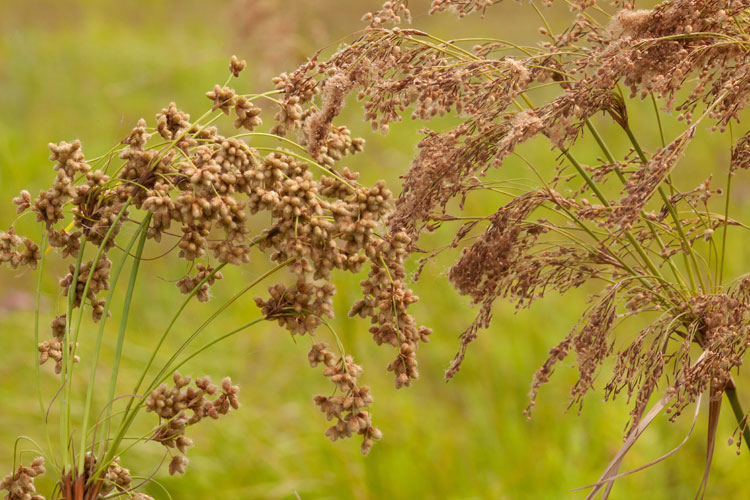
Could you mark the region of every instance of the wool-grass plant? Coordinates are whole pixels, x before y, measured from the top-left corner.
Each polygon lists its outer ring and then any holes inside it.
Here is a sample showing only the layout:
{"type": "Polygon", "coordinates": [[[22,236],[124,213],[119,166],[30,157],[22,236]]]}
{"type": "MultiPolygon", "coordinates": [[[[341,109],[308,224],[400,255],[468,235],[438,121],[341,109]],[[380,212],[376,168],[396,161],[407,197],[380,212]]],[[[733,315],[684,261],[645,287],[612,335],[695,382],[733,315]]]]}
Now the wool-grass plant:
{"type": "MultiPolygon", "coordinates": [[[[51,321],[52,338],[44,341],[38,306],[35,333],[41,363],[53,361],[61,383],[49,402],[40,395],[40,413],[57,404],[60,422],[45,421],[46,440],[36,445],[41,457],[2,480],[8,499],[146,497],[117,458],[126,450],[149,440],[163,444],[170,474],[184,472],[191,426],[239,408],[238,389],[228,377],[219,385],[181,375],[178,369],[203,350],[265,320],[274,320],[293,334],[315,336],[307,359],[335,385],[334,394],[313,399],[332,424],[325,433],[333,440],[359,434],[364,454],[382,434],[371,422],[369,389],[357,382],[361,372],[324,318],[332,316],[333,270],[359,272],[366,263],[370,270],[350,314],[370,318],[373,340],[396,348],[390,365],[398,389],[418,378],[416,349],[432,332],[418,325],[407,310],[417,299],[407,287],[406,259],[420,255],[420,272],[430,272],[431,258],[445,250],[461,252],[446,275],[457,291],[478,306],[477,318],[461,333],[459,350],[445,376],[455,377],[480,330],[489,327],[498,298],[525,308],[551,291],[561,294],[582,286],[593,291],[589,307],[532,378],[528,417],[541,387],[573,350],[579,379],[571,389],[570,406],[580,410],[585,396],[599,385],[605,399],[626,397],[631,406],[622,447],[590,489],[589,498],[609,495],[625,455],[661,412],[674,420],[690,408],[697,419],[702,397],[708,398],[707,464],[696,490],[705,494],[723,401],[727,401],[737,421],[737,452],[750,438],[734,379],[750,343],[750,278],[726,270],[733,232],[746,230],[731,192],[750,165],[750,140],[742,129],[749,95],[750,1],[669,0],[637,10],[634,1],[559,0],[574,12],[569,27],[555,31],[545,17],[544,6],[528,2],[540,19],[539,42],[531,46],[495,38],[442,39],[411,27],[407,0],[393,0],[364,18],[370,25],[328,57],[317,53],[296,70],[275,78],[276,91],[241,96],[224,84],[207,93],[213,108],[195,121],[172,104],[157,114],[155,128],[142,119],[118,147],[94,159],[85,159],[79,142],[50,144],[56,175],[53,186],[35,197],[26,191],[14,200],[21,213],[34,213],[43,230],[40,243],[18,236],[12,228],[0,236],[0,263],[37,268],[41,279],[46,259],[61,258],[71,264],[62,282],[64,309],[51,321]],[[145,244],[163,249],[162,259],[185,259],[191,270],[176,286],[187,297],[167,323],[130,394],[117,394],[116,382],[145,244]],[[341,163],[364,146],[335,120],[351,93],[357,96],[374,128],[387,135],[390,123],[407,118],[426,121],[447,114],[461,119],[453,129],[425,132],[395,203],[383,182],[367,188],[341,163]],[[206,301],[225,271],[248,262],[253,253],[270,255],[270,269],[238,292],[190,334],[162,366],[155,360],[190,300],[206,301]],[[287,269],[295,284],[274,283],[257,301],[259,317],[196,349],[192,344],[228,306],[287,269]],[[683,187],[679,169],[690,169],[689,145],[711,134],[725,134],[731,150],[698,187],[683,187]],[[108,318],[120,322],[114,363],[108,383],[97,384],[97,359],[108,318]],[[91,371],[81,419],[71,414],[73,372],[87,366],[91,371]],[[553,165],[534,164],[522,155],[525,143],[547,145],[557,156],[553,165]],[[58,486],[46,496],[37,495],[32,482],[51,467],[58,486]],[[473,199],[485,196],[501,200],[493,214],[475,214],[469,208],[473,199]],[[653,117],[648,131],[632,125],[628,109],[645,108],[653,117]],[[278,108],[269,132],[259,132],[262,100],[278,108]],[[502,177],[504,162],[523,164],[530,175],[522,180],[502,177]],[[223,137],[213,123],[233,114],[236,134],[223,137]],[[135,420],[153,417],[154,426],[146,435],[131,435],[135,420]],[[94,391],[105,385],[107,405],[94,409],[94,391]],[[94,359],[78,358],[79,343],[92,342],[94,359]],[[112,311],[114,294],[123,294],[123,310],[112,311]],[[422,248],[442,235],[444,246],[422,248]],[[676,115],[681,128],[663,126],[676,115]],[[336,350],[317,340],[328,334],[336,350]]],[[[492,0],[433,0],[431,12],[482,13],[497,2],[492,0]]],[[[236,76],[245,64],[233,57],[229,70],[236,76]]]]}
{"type": "MultiPolygon", "coordinates": [[[[447,379],[455,376],[479,331],[490,326],[494,302],[502,298],[525,308],[551,291],[562,294],[584,285],[595,290],[589,308],[534,376],[527,415],[531,414],[537,392],[571,351],[575,352],[579,378],[571,390],[570,406],[579,408],[600,375],[610,372],[601,387],[606,400],[624,395],[632,405],[623,445],[588,496],[609,495],[623,457],[657,415],[665,411],[673,421],[706,393],[709,400],[708,458],[699,491],[705,492],[722,401],[726,398],[737,420],[739,443],[750,436],[731,372],[738,370],[750,343],[749,278],[745,275],[728,276],[725,265],[733,231],[748,227],[733,217],[732,180],[749,167],[743,113],[748,97],[749,1],[666,0],[650,9],[635,9],[635,1],[563,1],[574,12],[569,27],[555,32],[545,17],[543,6],[530,2],[540,19],[539,43],[528,46],[497,38],[442,39],[404,24],[411,19],[407,0],[394,0],[366,16],[370,28],[326,60],[313,59],[285,78],[285,99],[296,104],[314,102],[315,89],[320,89],[321,109],[304,123],[301,133],[314,156],[349,93],[355,93],[373,127],[387,134],[390,123],[407,118],[426,121],[449,113],[463,119],[458,126],[442,131],[427,130],[403,179],[402,192],[388,221],[389,231],[408,237],[408,253],[422,255],[423,266],[439,252],[460,247],[460,255],[447,274],[454,287],[480,308],[476,319],[461,335],[460,350],[446,372],[447,379]],[[710,177],[696,187],[685,188],[679,181],[680,168],[690,168],[689,144],[710,134],[728,134],[732,155],[712,166],[710,177]],[[542,139],[558,156],[551,167],[526,161],[520,146],[542,139]],[[504,199],[494,213],[476,215],[465,210],[466,204],[487,193],[504,199]],[[627,109],[633,106],[647,108],[653,116],[649,131],[633,128],[627,109]],[[527,164],[528,179],[502,179],[502,164],[511,160],[527,164]],[[616,151],[599,128],[614,125],[630,148],[616,151]],[[419,247],[425,233],[448,233],[444,246],[433,250],[419,247]],[[664,116],[673,114],[685,125],[673,136],[663,127],[664,116]],[[642,144],[657,135],[661,144],[648,152],[642,144]],[[593,146],[599,159],[584,162],[593,146]]],[[[490,9],[495,0],[433,0],[431,13],[450,10],[461,16],[490,9]]]]}

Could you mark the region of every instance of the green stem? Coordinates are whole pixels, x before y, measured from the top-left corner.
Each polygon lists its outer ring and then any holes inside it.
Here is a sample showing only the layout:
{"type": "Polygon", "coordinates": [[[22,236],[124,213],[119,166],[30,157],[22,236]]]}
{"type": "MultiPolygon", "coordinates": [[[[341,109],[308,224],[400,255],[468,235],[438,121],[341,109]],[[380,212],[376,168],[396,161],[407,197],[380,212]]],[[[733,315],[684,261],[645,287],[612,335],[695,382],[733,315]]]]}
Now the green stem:
{"type": "MultiPolygon", "coordinates": [[[[169,373],[170,367],[182,351],[217,317],[233,303],[249,290],[266,278],[294,261],[296,258],[291,258],[279,264],[256,279],[224,304],[201,325],[177,350],[146,389],[143,394],[148,394],[157,386],[164,374],[169,373]]],[[[110,445],[106,455],[97,468],[97,473],[107,467],[117,454],[118,448],[121,442],[144,403],[145,398],[141,398],[132,406],[133,400],[130,401],[117,434],[110,445]]],[[[163,334],[146,367],[141,374],[138,384],[132,394],[137,394],[146,375],[155,358],[156,354],[182,311],[190,299],[208,279],[221,269],[226,264],[222,264],[196,286],[173,318],[164,334],[163,334]]]]}
{"type": "MultiPolygon", "coordinates": [[[[700,283],[701,290],[707,291],[703,279],[701,271],[689,241],[686,236],[678,215],[668,197],[661,186],[658,186],[657,190],[663,202],[670,213],[683,246],[684,250],[691,262],[700,283]]],[[[642,164],[646,165],[648,161],[640,145],[629,127],[625,126],[623,128],[637,153],[642,164]]],[[[686,266],[694,293],[697,293],[695,281],[690,265],[686,262],[686,266]]]]}
{"type": "Polygon", "coordinates": [[[743,439],[745,440],[745,444],[750,452],[750,429],[748,425],[746,425],[745,419],[746,415],[742,407],[737,394],[736,388],[732,383],[731,388],[726,388],[725,391],[726,396],[729,401],[739,427],[742,431],[743,439]]]}
{"type": "Polygon", "coordinates": [[[295,261],[297,259],[293,257],[277,265],[254,280],[241,290],[225,303],[216,311],[188,337],[170,358],[146,391],[146,394],[158,386],[160,377],[173,372],[171,365],[190,343],[217,317],[246,293],[268,277],[295,261]]]}
{"type": "MultiPolygon", "coordinates": [[[[218,343],[258,323],[267,320],[264,318],[258,318],[243,325],[231,331],[204,345],[189,355],[172,368],[172,372],[177,371],[188,362],[209,348],[218,343]]],[[[157,380],[154,384],[157,386],[167,380],[170,375],[169,373],[164,373],[162,378],[157,380]]]]}
{"type": "MultiPolygon", "coordinates": [[[[602,151],[611,164],[618,164],[613,154],[589,119],[587,118],[585,122],[589,130],[602,151]]],[[[666,248],[653,223],[644,217],[644,220],[658,245],[662,251],[666,248]]],[[[671,257],[665,259],[670,267],[675,278],[679,281],[682,286],[688,286],[671,257]]],[[[623,185],[627,183],[626,179],[618,165],[614,169],[617,176],[623,185]]]]}
{"type": "MultiPolygon", "coordinates": [[[[131,249],[140,235],[139,251],[142,251],[145,238],[147,233],[146,228],[150,222],[151,217],[151,213],[148,213],[124,250],[121,259],[112,274],[110,286],[104,306],[96,340],[93,355],[83,415],[79,460],[78,469],[83,471],[85,464],[85,457],[86,441],[88,424],[93,398],[98,361],[104,334],[104,330],[118,280],[128,257],[131,249]]],[[[139,262],[137,257],[136,264],[139,262]]]]}
{"type": "Polygon", "coordinates": [[[73,356],[69,349],[71,330],[71,320],[79,273],[86,244],[86,236],[82,235],[81,241],[75,266],[72,275],[72,280],[68,288],[67,307],[66,306],[65,329],[62,350],[62,369],[61,377],[63,381],[63,386],[60,390],[60,397],[62,398],[60,415],[59,436],[62,456],[61,459],[61,471],[65,474],[68,463],[67,445],[70,428],[70,407],[69,394],[65,389],[71,385],[70,378],[70,367],[73,363],[73,356]]]}
{"type": "MultiPolygon", "coordinates": [[[[597,185],[590,177],[577,160],[565,149],[561,149],[563,153],[573,165],[578,173],[584,180],[605,207],[610,208],[610,204],[597,185]]],[[[643,248],[630,231],[626,231],[625,236],[644,262],[653,275],[659,277],[660,281],[664,281],[659,270],[656,267],[645,252],[643,248]]]]}
{"type": "MultiPolygon", "coordinates": [[[[725,252],[727,245],[728,221],[728,217],[730,206],[731,183],[733,175],[733,169],[730,163],[730,166],[727,178],[727,183],[725,196],[724,221],[722,239],[722,246],[720,258],[718,282],[718,286],[721,287],[723,281],[725,257],[725,252]]],[[[731,123],[730,125],[730,135],[732,132],[731,123]]]]}
{"type": "MultiPolygon", "coordinates": [[[[166,329],[160,338],[152,353],[131,394],[138,394],[141,385],[148,371],[152,365],[157,354],[180,315],[192,298],[204,284],[208,281],[226,265],[226,263],[222,263],[214,269],[194,287],[185,299],[172,318],[166,329]]],[[[124,423],[128,415],[129,410],[132,405],[132,400],[128,403],[123,420],[124,423]]]]}
{"type": "MultiPolygon", "coordinates": [[[[84,308],[91,282],[97,266],[106,245],[120,221],[124,215],[132,201],[131,197],[122,207],[114,221],[110,225],[108,230],[102,242],[98,247],[94,258],[91,264],[86,282],[81,296],[80,313],[76,325],[72,341],[71,350],[65,388],[67,408],[67,429],[69,435],[70,428],[70,402],[72,390],[73,363],[84,313],[84,308]]],[[[75,275],[68,292],[70,296],[74,298],[77,291],[77,277],[75,275]]],[[[80,269],[80,264],[83,253],[81,248],[78,261],[77,269],[80,269]]],[[[72,308],[71,310],[71,316],[66,317],[66,324],[71,324],[72,308]]],[[[80,460],[81,468],[83,465],[84,455],[81,449],[82,454],[80,460]]],[[[67,352],[67,342],[62,351],[67,352]]],[[[85,437],[85,428],[83,432],[83,437],[85,437]]],[[[114,291],[114,286],[109,289],[114,291]]]]}
{"type": "MultiPolygon", "coordinates": [[[[41,298],[42,280],[47,251],[47,235],[46,230],[42,236],[42,240],[40,245],[41,257],[39,264],[36,291],[35,300],[34,323],[34,353],[35,379],[41,415],[50,458],[53,465],[56,463],[54,457],[49,428],[46,421],[46,410],[43,398],[41,384],[41,366],[38,361],[39,357],[38,344],[39,346],[40,307],[41,298]]],[[[13,469],[15,472],[15,465],[13,469]]]]}

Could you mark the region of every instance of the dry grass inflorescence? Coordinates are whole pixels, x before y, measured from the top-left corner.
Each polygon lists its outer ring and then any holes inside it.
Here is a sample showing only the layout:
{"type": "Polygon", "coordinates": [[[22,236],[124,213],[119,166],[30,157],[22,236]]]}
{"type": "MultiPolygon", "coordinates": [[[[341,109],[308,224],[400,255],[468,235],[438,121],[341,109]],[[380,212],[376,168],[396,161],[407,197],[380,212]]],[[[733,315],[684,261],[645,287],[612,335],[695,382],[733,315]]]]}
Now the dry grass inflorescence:
{"type": "MultiPolygon", "coordinates": [[[[572,18],[568,27],[556,33],[544,17],[544,6],[531,4],[540,18],[539,43],[530,47],[499,39],[466,38],[446,41],[411,26],[407,0],[394,0],[364,17],[370,28],[329,58],[313,58],[285,78],[283,89],[287,105],[310,103],[319,95],[323,105],[301,128],[308,151],[315,155],[328,136],[323,132],[346,100],[341,94],[355,94],[373,128],[387,134],[390,123],[407,118],[426,121],[451,113],[462,120],[457,126],[440,132],[426,129],[387,224],[390,234],[403,234],[406,254],[422,255],[423,265],[442,250],[459,248],[460,255],[447,274],[457,291],[478,306],[477,319],[462,332],[460,349],[445,375],[454,378],[479,331],[490,325],[494,303],[501,298],[525,308],[551,291],[563,294],[584,284],[599,290],[575,327],[565,336],[533,378],[529,416],[538,392],[560,362],[574,351],[579,377],[571,391],[570,406],[579,408],[609,359],[612,374],[602,387],[607,400],[623,395],[632,403],[623,446],[589,494],[608,496],[624,455],[658,414],[665,411],[673,421],[691,405],[697,409],[704,392],[710,400],[707,461],[700,492],[705,492],[722,400],[726,397],[736,417],[740,439],[748,440],[747,415],[741,407],[731,373],[738,371],[750,342],[749,277],[725,275],[729,230],[746,226],[732,218],[731,180],[747,167],[747,135],[734,133],[749,96],[750,1],[666,0],[650,9],[636,9],[633,1],[566,0],[572,18]],[[726,134],[732,143],[731,159],[712,167],[711,176],[697,187],[685,190],[673,178],[693,141],[711,134],[726,134]],[[648,108],[662,145],[650,152],[642,147],[643,133],[631,127],[628,106],[648,108]],[[554,170],[527,161],[517,149],[530,141],[545,142],[558,156],[554,170]],[[506,197],[493,214],[476,216],[464,210],[468,199],[485,192],[506,197]],[[525,162],[534,181],[497,180],[494,171],[510,160],[525,162]],[[608,121],[630,145],[628,150],[617,154],[597,128],[608,121]],[[420,246],[421,235],[448,232],[446,246],[433,251],[420,246]],[[671,138],[661,122],[668,113],[676,116],[683,129],[671,138]],[[578,159],[592,147],[581,143],[585,137],[601,156],[591,165],[578,159]]],[[[497,0],[433,0],[431,13],[484,14],[497,0]]]]}
{"type": "MultiPolygon", "coordinates": [[[[105,499],[120,493],[146,499],[117,458],[141,409],[158,417],[151,432],[135,440],[161,442],[172,474],[185,471],[190,427],[207,418],[216,419],[239,407],[238,389],[228,377],[217,387],[206,377],[193,380],[176,371],[214,342],[185,355],[183,351],[227,307],[261,282],[286,269],[295,279],[294,285],[274,284],[255,300],[262,316],[219,338],[223,340],[263,320],[275,321],[294,335],[315,336],[307,359],[334,385],[334,393],[313,400],[333,425],[325,432],[332,440],[359,435],[363,454],[381,437],[367,409],[373,400],[368,387],[358,384],[362,371],[329,327],[336,349],[318,341],[316,333],[332,314],[333,271],[370,272],[349,315],[370,318],[373,341],[393,347],[396,356],[388,366],[399,389],[418,377],[416,350],[431,334],[407,312],[417,298],[409,289],[405,266],[409,257],[420,257],[420,272],[439,252],[459,248],[460,255],[447,274],[455,289],[478,307],[476,319],[461,333],[459,350],[446,372],[447,379],[457,375],[471,344],[491,322],[493,306],[500,298],[525,308],[551,291],[562,294],[584,285],[595,291],[588,308],[533,377],[528,416],[537,394],[559,363],[574,351],[579,378],[570,391],[570,406],[579,409],[607,363],[611,373],[602,388],[606,400],[623,395],[632,405],[622,447],[588,494],[608,496],[625,454],[662,411],[673,420],[708,396],[708,454],[699,492],[705,492],[721,407],[725,396],[737,420],[738,444],[750,437],[733,378],[750,344],[750,278],[724,272],[729,230],[747,227],[732,217],[732,179],[750,166],[750,138],[734,133],[749,96],[750,1],[667,0],[648,10],[636,10],[633,1],[566,0],[572,12],[570,26],[556,33],[545,19],[543,7],[532,4],[540,19],[539,44],[528,46],[497,39],[442,39],[409,26],[408,1],[392,0],[364,18],[369,26],[327,57],[320,51],[295,70],[274,78],[274,92],[240,95],[226,82],[205,93],[213,107],[196,121],[172,103],[157,114],[154,126],[142,119],[114,150],[89,160],[79,141],[50,144],[56,175],[52,186],[35,197],[24,190],[14,201],[20,213],[34,213],[43,230],[40,244],[9,229],[0,236],[0,263],[42,269],[51,248],[71,265],[60,282],[67,310],[52,320],[52,339],[39,342],[40,364],[52,359],[60,376],[58,436],[37,447],[44,457],[14,471],[0,483],[11,500],[38,498],[32,480],[51,465],[59,479],[51,498],[105,499]],[[135,388],[127,395],[115,395],[117,368],[113,370],[101,416],[92,421],[97,359],[114,292],[124,293],[116,357],[119,362],[134,287],[144,247],[149,240],[167,249],[162,258],[185,259],[193,270],[176,284],[187,297],[156,344],[135,388]],[[363,149],[363,142],[335,121],[350,95],[356,95],[372,128],[387,135],[390,123],[407,118],[425,121],[452,113],[461,123],[445,131],[426,130],[396,200],[383,182],[366,187],[340,162],[363,149]],[[224,304],[160,367],[154,360],[175,322],[192,298],[205,302],[224,271],[248,263],[255,250],[270,256],[271,268],[224,304]],[[710,134],[727,134],[732,142],[731,158],[696,188],[684,190],[673,178],[692,142],[710,134]],[[631,127],[628,106],[648,107],[662,144],[651,152],[641,145],[643,132],[631,127]],[[80,423],[70,416],[72,376],[77,364],[90,363],[91,375],[80,423]],[[533,141],[546,143],[557,155],[553,169],[525,161],[518,148],[533,141]],[[485,193],[505,198],[491,214],[474,215],[465,209],[467,200],[485,193]],[[534,181],[492,180],[509,160],[525,163],[534,181]],[[602,122],[615,127],[630,147],[619,154],[598,130],[602,122]],[[260,100],[277,108],[269,133],[255,131],[262,126],[260,100]],[[420,247],[424,233],[447,234],[445,246],[432,250],[420,247]],[[99,327],[96,337],[79,336],[86,307],[99,327]],[[663,115],[677,114],[682,130],[672,138],[662,124],[663,115]],[[228,115],[234,119],[235,135],[223,136],[213,123],[228,115]],[[580,161],[585,137],[601,157],[591,164],[580,161]],[[95,342],[94,359],[79,359],[78,342],[95,342]],[[132,260],[130,282],[117,284],[127,261],[132,260]]],[[[433,0],[431,13],[484,14],[497,0],[433,0]]],[[[233,56],[229,71],[236,77],[246,64],[233,56]]]]}

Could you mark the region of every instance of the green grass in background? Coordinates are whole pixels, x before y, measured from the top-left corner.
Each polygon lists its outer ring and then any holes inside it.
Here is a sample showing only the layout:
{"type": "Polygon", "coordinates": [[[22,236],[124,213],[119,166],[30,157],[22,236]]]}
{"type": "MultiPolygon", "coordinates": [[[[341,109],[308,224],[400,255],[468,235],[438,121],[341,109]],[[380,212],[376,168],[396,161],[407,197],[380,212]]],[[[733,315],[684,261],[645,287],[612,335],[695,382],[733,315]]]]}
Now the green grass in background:
{"type": "MultiPolygon", "coordinates": [[[[366,499],[583,498],[567,490],[594,481],[620,446],[628,409],[623,400],[604,405],[597,393],[588,396],[581,416],[565,411],[575,372],[566,362],[541,394],[531,421],[522,416],[532,375],[553,345],[571,328],[587,304],[588,289],[546,300],[518,313],[510,305],[497,305],[492,328],[479,336],[458,376],[446,385],[442,373],[458,347],[458,335],[474,316],[466,299],[457,297],[445,277],[452,253],[430,264],[414,290],[423,300],[413,308],[419,322],[435,328],[431,342],[419,349],[421,379],[411,388],[395,391],[385,367],[394,353],[373,344],[364,321],[346,319],[346,311],[359,294],[358,277],[339,275],[334,328],[365,370],[361,380],[372,387],[374,419],[385,435],[368,457],[361,457],[356,440],[332,443],[322,435],[328,423],[312,402],[313,395],[331,390],[320,371],[306,365],[310,338],[292,338],[277,326],[264,323],[207,352],[183,371],[193,375],[231,376],[242,388],[242,409],[217,423],[207,422],[190,431],[196,446],[188,452],[191,464],[185,477],[156,476],[175,498],[292,499],[296,490],[302,499],[366,499]]],[[[278,2],[79,1],[0,2],[0,229],[16,219],[10,198],[24,187],[35,193],[52,179],[46,142],[80,138],[89,157],[105,151],[142,116],[149,119],[172,100],[196,117],[209,106],[202,93],[224,80],[232,52],[248,60],[250,66],[235,86],[250,91],[265,91],[274,72],[293,69],[303,55],[360,27],[358,15],[377,6],[378,1],[338,2],[334,0],[278,2]]],[[[19,434],[42,437],[33,380],[34,347],[31,328],[34,274],[0,270],[0,334],[5,355],[0,367],[0,474],[10,470],[13,441],[19,434]]],[[[184,274],[184,264],[144,262],[130,326],[120,392],[128,392],[152,342],[181,300],[172,282],[184,274]]],[[[684,448],[672,459],[617,483],[613,498],[693,498],[703,469],[705,416],[684,448]]],[[[393,186],[413,155],[421,124],[397,123],[387,137],[371,135],[356,106],[339,119],[369,140],[366,152],[348,162],[369,182],[385,177],[393,186]]],[[[531,10],[510,2],[488,12],[488,20],[421,17],[427,2],[413,2],[416,26],[454,37],[503,30],[502,38],[518,39],[539,25],[531,10]]],[[[215,288],[215,301],[189,307],[165,353],[239,287],[270,267],[265,257],[258,253],[247,268],[228,270],[215,288]]],[[[626,459],[623,471],[646,463],[677,445],[690,428],[689,415],[672,425],[659,418],[626,459]]],[[[734,448],[718,447],[707,498],[743,498],[747,453],[736,458],[734,448]]],[[[726,159],[728,145],[714,138],[689,149],[685,188],[700,183],[717,159],[726,159]]],[[[205,332],[207,340],[257,316],[251,293],[205,332]]],[[[161,458],[161,445],[152,444],[121,458],[134,474],[148,476],[161,458]]],[[[62,305],[55,280],[65,272],[53,258],[43,295],[44,326],[62,305]]],[[[739,232],[731,234],[730,275],[737,275],[748,262],[748,248],[739,232]]],[[[656,134],[647,111],[633,113],[634,127],[655,147],[656,134]]],[[[534,161],[555,165],[541,142],[521,151],[534,161]]],[[[489,214],[502,199],[471,199],[471,210],[489,214]]],[[[731,434],[735,424],[726,410],[719,428],[720,443],[731,434]]],[[[532,177],[519,162],[509,163],[502,176],[532,177]]],[[[737,203],[748,202],[747,179],[740,178],[734,193],[737,203]]],[[[17,222],[18,232],[39,235],[28,216],[17,222]]],[[[114,342],[114,330],[105,347],[104,377],[114,342]]],[[[610,137],[611,146],[625,152],[624,137],[610,137]]],[[[168,498],[155,484],[146,491],[157,499],[168,498]]],[[[750,379],[739,378],[739,393],[747,395],[750,379]]],[[[55,377],[46,374],[44,387],[54,387],[55,377]]],[[[81,343],[84,361],[91,347],[81,343]]],[[[152,246],[146,256],[161,253],[152,246]]],[[[331,341],[322,329],[318,337],[331,341]]]]}

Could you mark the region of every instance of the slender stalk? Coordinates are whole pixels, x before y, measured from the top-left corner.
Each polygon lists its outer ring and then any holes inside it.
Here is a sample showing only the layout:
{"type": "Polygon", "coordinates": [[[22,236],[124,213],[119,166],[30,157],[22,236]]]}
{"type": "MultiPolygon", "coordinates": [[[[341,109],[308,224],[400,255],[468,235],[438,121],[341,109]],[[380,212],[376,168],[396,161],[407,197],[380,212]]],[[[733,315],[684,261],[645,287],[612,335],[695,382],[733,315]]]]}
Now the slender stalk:
{"type": "Polygon", "coordinates": [[[254,280],[244,288],[238,292],[215,312],[189,336],[170,358],[146,391],[149,392],[159,385],[158,378],[175,370],[170,366],[185,349],[212,321],[246,293],[268,277],[274,274],[293,262],[297,259],[293,257],[277,265],[254,280]]]}
{"type": "MultiPolygon", "coordinates": [[[[685,234],[680,219],[668,197],[661,186],[658,186],[657,190],[663,202],[667,208],[675,224],[676,229],[684,247],[686,253],[691,262],[700,283],[700,287],[705,293],[707,290],[702,275],[701,270],[688,239],[685,234]]],[[[645,165],[648,161],[640,145],[629,127],[625,126],[623,128],[637,153],[642,164],[645,165]]],[[[697,292],[693,274],[689,265],[686,265],[690,280],[695,294],[697,292]]]]}
{"type": "MultiPolygon", "coordinates": [[[[124,215],[132,200],[131,197],[123,206],[115,219],[111,224],[102,242],[98,247],[94,258],[91,264],[86,282],[81,296],[80,311],[73,336],[69,359],[66,377],[65,394],[64,400],[66,405],[67,414],[66,419],[66,443],[69,436],[72,438],[70,434],[71,427],[70,404],[72,389],[72,380],[74,365],[74,358],[83,317],[84,313],[85,303],[94,273],[106,245],[120,221],[124,215]]],[[[69,298],[69,314],[66,318],[66,333],[70,334],[70,327],[72,323],[72,307],[77,291],[78,276],[83,253],[83,244],[79,251],[79,255],[73,279],[68,290],[69,298]]],[[[67,339],[62,351],[67,353],[67,339]]]]}
{"type": "MultiPolygon", "coordinates": [[[[733,175],[733,168],[730,163],[729,171],[727,175],[727,181],[725,197],[724,220],[722,238],[722,244],[719,267],[719,273],[717,283],[718,287],[721,287],[723,280],[724,273],[725,255],[727,244],[728,222],[728,217],[730,206],[731,183],[733,175]]],[[[733,131],[730,122],[730,144],[733,144],[733,139],[732,135],[733,131]]]]}
{"type": "Polygon", "coordinates": [[[112,273],[110,286],[104,306],[96,340],[93,355],[91,362],[91,367],[84,408],[82,426],[78,469],[83,471],[85,464],[85,455],[87,431],[93,396],[95,385],[97,368],[106,322],[119,278],[121,273],[128,258],[131,249],[140,236],[140,240],[138,250],[138,254],[134,267],[137,267],[147,232],[146,229],[151,219],[152,214],[149,212],[145,217],[143,221],[123,252],[123,254],[117,266],[112,273]]]}
{"type": "Polygon", "coordinates": [[[736,387],[733,383],[730,387],[725,388],[725,395],[729,401],[739,427],[741,429],[743,438],[748,451],[750,451],[750,429],[746,421],[746,415],[742,407],[737,394],[736,387]]]}
{"type": "MultiPolygon", "coordinates": [[[[166,329],[160,338],[138,380],[133,391],[130,392],[137,395],[148,371],[152,365],[157,354],[177,320],[189,302],[202,286],[224,267],[227,263],[221,263],[203,279],[199,282],[191,292],[187,296],[170,321],[166,329]]],[[[123,419],[124,424],[132,404],[132,399],[128,404],[123,419]]]]}
{"type": "Polygon", "coordinates": [[[656,99],[653,93],[650,93],[650,95],[654,110],[660,135],[662,147],[666,147],[666,142],[660,114],[656,99]]]}
{"type": "MultiPolygon", "coordinates": [[[[598,145],[610,163],[617,164],[616,160],[610,149],[606,144],[603,139],[589,119],[587,118],[585,121],[588,128],[598,145]]],[[[661,250],[665,250],[665,245],[653,224],[650,220],[644,218],[645,222],[661,250]]],[[[673,262],[671,256],[665,259],[670,267],[675,278],[679,281],[682,286],[688,286],[679,270],[673,262]]],[[[624,186],[627,182],[619,166],[616,166],[614,170],[618,178],[624,186]]],[[[660,128],[661,131],[661,123],[660,128]]]]}
{"type": "MultiPolygon", "coordinates": [[[[257,278],[225,303],[191,334],[188,338],[176,351],[170,358],[149,386],[144,390],[144,394],[151,392],[160,382],[165,374],[169,373],[171,365],[187,346],[217,317],[233,303],[248,291],[268,277],[296,260],[295,258],[290,258],[271,269],[257,278]]],[[[144,403],[145,398],[141,398],[132,407],[133,399],[131,399],[115,438],[112,441],[104,458],[98,466],[93,478],[110,463],[117,454],[119,446],[124,437],[144,403]]],[[[136,389],[132,394],[137,394],[146,375],[155,358],[157,352],[163,343],[172,327],[189,300],[205,282],[223,266],[222,264],[196,286],[181,307],[170,323],[166,332],[162,336],[157,346],[154,350],[147,366],[141,374],[136,389]]]]}
{"type": "MultiPolygon", "coordinates": [[[[38,269],[38,273],[35,297],[34,324],[34,361],[38,360],[39,353],[38,349],[39,341],[40,311],[42,280],[47,251],[47,234],[45,230],[42,235],[41,245],[40,243],[41,256],[38,269]]],[[[35,380],[41,416],[48,448],[49,456],[54,467],[56,468],[56,461],[54,455],[49,428],[46,421],[46,410],[43,398],[41,383],[41,366],[39,362],[35,362],[35,380]]],[[[16,469],[14,464],[13,470],[16,469]]]]}
{"type": "Polygon", "coordinates": [[[59,435],[61,450],[61,470],[64,475],[68,464],[67,445],[70,428],[70,400],[64,388],[71,386],[70,375],[70,367],[73,363],[73,356],[69,349],[71,330],[71,320],[77,282],[82,260],[86,245],[86,237],[84,233],[81,238],[81,242],[78,255],[75,266],[73,270],[71,283],[68,289],[65,330],[62,349],[62,364],[61,377],[63,381],[63,386],[60,391],[61,403],[59,435]]]}
{"type": "MultiPolygon", "coordinates": [[[[256,324],[266,320],[265,318],[257,318],[207,343],[189,355],[173,367],[170,371],[177,371],[188,362],[200,354],[214,345],[256,324]]],[[[169,378],[170,374],[168,372],[163,374],[161,379],[156,380],[155,385],[158,386],[169,378]]]]}

